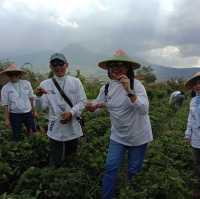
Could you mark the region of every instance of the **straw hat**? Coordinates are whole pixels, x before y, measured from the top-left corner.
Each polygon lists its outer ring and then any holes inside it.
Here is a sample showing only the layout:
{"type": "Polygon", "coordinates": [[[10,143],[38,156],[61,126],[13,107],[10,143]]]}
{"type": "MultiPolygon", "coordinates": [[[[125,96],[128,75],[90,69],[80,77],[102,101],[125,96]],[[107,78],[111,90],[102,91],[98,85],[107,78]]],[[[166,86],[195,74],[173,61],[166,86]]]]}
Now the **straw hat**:
{"type": "Polygon", "coordinates": [[[192,88],[195,84],[198,78],[200,81],[200,72],[195,73],[188,81],[187,79],[187,82],[185,84],[186,88],[191,89],[192,89],[192,88]]]}
{"type": "Polygon", "coordinates": [[[18,68],[17,67],[15,64],[10,64],[6,69],[0,72],[0,85],[2,85],[9,81],[9,79],[7,75],[9,73],[21,73],[19,74],[24,75],[26,72],[18,68]]]}
{"type": "Polygon", "coordinates": [[[133,69],[136,69],[140,67],[142,65],[136,61],[135,61],[130,58],[129,57],[123,50],[120,49],[116,51],[113,56],[105,60],[98,63],[98,66],[102,68],[103,69],[108,69],[110,63],[117,62],[123,62],[130,65],[133,69]]]}

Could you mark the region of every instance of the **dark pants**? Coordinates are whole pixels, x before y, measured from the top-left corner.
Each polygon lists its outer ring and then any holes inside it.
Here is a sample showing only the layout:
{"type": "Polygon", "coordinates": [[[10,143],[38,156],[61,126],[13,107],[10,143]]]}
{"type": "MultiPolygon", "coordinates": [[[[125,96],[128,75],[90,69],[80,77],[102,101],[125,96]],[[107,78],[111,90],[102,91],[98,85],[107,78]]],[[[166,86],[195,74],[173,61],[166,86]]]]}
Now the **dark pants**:
{"type": "Polygon", "coordinates": [[[34,118],[32,114],[32,112],[27,112],[29,113],[10,113],[10,121],[13,134],[13,140],[15,141],[19,141],[21,135],[22,125],[23,123],[27,129],[28,133],[31,133],[29,134],[36,132],[35,124],[34,122],[34,118]]]}
{"type": "Polygon", "coordinates": [[[78,144],[78,139],[74,139],[69,141],[63,141],[65,142],[59,141],[54,140],[50,138],[49,139],[50,147],[50,151],[49,158],[50,158],[49,162],[50,166],[56,167],[60,167],[63,164],[67,157],[71,156],[71,155],[76,153],[78,144]]]}
{"type": "MultiPolygon", "coordinates": [[[[191,148],[193,149],[193,153],[194,167],[194,185],[193,183],[194,189],[194,194],[199,196],[196,196],[196,198],[200,198],[200,149],[196,148],[191,148]]],[[[194,196],[193,198],[195,198],[194,196]]]]}

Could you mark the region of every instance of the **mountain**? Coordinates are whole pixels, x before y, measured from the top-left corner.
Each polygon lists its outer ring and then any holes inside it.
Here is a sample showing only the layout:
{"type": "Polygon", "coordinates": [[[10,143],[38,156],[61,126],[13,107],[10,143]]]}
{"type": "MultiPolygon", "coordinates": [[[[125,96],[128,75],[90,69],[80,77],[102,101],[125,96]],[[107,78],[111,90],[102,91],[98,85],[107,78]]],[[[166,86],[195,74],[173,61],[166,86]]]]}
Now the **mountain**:
{"type": "Polygon", "coordinates": [[[171,79],[187,79],[193,75],[195,73],[200,71],[200,67],[170,67],[158,65],[150,65],[153,70],[154,70],[154,74],[155,74],[158,80],[159,81],[163,81],[171,79]]]}
{"type": "MultiPolygon", "coordinates": [[[[81,73],[92,76],[99,77],[106,76],[106,72],[98,67],[97,66],[98,61],[105,59],[108,55],[102,52],[94,52],[78,44],[74,43],[67,46],[60,51],[61,52],[66,55],[66,57],[70,65],[70,71],[74,72],[76,69],[80,69],[81,73]]],[[[36,72],[44,73],[49,71],[48,63],[50,55],[55,52],[47,49],[46,51],[41,51],[22,54],[16,53],[18,54],[3,57],[9,60],[14,61],[18,66],[22,66],[27,67],[36,72]]],[[[149,64],[143,61],[144,64],[151,66],[158,80],[162,81],[170,79],[181,78],[187,79],[194,73],[200,70],[200,68],[194,67],[183,68],[181,67],[170,67],[159,65],[149,64]]]]}

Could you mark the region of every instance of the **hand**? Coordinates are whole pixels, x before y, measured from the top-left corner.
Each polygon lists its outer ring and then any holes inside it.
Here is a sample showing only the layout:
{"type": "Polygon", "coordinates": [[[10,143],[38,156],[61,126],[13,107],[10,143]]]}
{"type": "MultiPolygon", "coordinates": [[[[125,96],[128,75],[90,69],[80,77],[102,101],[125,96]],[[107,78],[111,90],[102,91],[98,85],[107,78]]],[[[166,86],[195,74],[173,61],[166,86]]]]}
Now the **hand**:
{"type": "Polygon", "coordinates": [[[119,80],[126,91],[129,92],[131,91],[130,82],[129,78],[125,75],[120,75],[119,78],[119,80]]]}
{"type": "Polygon", "coordinates": [[[70,121],[71,121],[72,117],[72,113],[70,112],[63,112],[61,115],[61,121],[59,121],[63,124],[65,124],[70,121]]]}
{"type": "Polygon", "coordinates": [[[33,110],[32,109],[32,114],[35,119],[36,117],[37,119],[38,115],[37,111],[33,110]]]}
{"type": "Polygon", "coordinates": [[[191,144],[191,138],[185,138],[187,144],[191,144]]]}
{"type": "Polygon", "coordinates": [[[11,127],[10,120],[8,119],[6,119],[5,122],[6,127],[10,128],[11,127]]]}
{"type": "Polygon", "coordinates": [[[106,105],[102,102],[94,102],[88,101],[85,106],[86,110],[91,111],[89,112],[94,112],[96,109],[104,107],[106,105]]]}
{"type": "Polygon", "coordinates": [[[97,109],[95,105],[93,105],[95,104],[91,102],[87,102],[85,106],[86,110],[92,112],[93,112],[97,109]]]}
{"type": "Polygon", "coordinates": [[[36,96],[40,97],[41,96],[44,94],[48,94],[48,92],[44,89],[41,87],[39,87],[35,89],[35,92],[36,96]]]}

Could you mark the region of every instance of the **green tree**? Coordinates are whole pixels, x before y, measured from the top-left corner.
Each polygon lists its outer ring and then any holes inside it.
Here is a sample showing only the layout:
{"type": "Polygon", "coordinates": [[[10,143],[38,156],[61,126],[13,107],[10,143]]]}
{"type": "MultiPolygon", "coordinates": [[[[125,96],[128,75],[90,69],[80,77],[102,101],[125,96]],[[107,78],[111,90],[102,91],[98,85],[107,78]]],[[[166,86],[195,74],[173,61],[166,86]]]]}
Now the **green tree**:
{"type": "Polygon", "coordinates": [[[153,74],[153,69],[149,66],[143,66],[141,69],[137,70],[136,74],[139,78],[141,77],[145,83],[152,83],[156,81],[156,77],[154,73],[153,74]]]}

